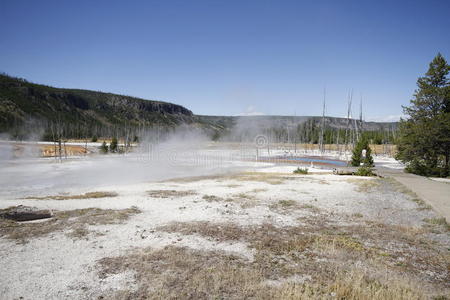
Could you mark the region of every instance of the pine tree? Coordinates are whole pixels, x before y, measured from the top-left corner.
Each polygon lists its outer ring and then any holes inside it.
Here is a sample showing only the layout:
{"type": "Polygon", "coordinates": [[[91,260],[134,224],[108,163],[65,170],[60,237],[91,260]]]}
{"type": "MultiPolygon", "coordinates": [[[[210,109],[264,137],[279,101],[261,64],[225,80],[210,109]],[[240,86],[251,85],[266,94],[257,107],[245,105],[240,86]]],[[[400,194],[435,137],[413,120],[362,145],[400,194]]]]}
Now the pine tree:
{"type": "Polygon", "coordinates": [[[369,145],[368,139],[364,137],[363,137],[359,139],[353,150],[352,155],[351,165],[353,166],[357,166],[359,167],[362,162],[364,166],[368,167],[372,167],[374,166],[373,159],[371,155],[371,149],[369,145]],[[366,150],[365,156],[362,155],[363,150],[366,150]]]}
{"type": "Polygon", "coordinates": [[[398,152],[396,158],[402,161],[407,165],[406,171],[426,176],[450,176],[450,82],[447,77],[450,71],[450,67],[442,55],[438,54],[430,64],[427,72],[424,77],[420,77],[417,81],[418,89],[416,91],[409,107],[403,107],[404,113],[410,117],[406,120],[401,120],[399,138],[397,142],[398,152]]]}
{"type": "Polygon", "coordinates": [[[107,153],[108,151],[108,147],[105,141],[103,141],[102,145],[100,147],[100,151],[103,153],[107,153]]]}
{"type": "Polygon", "coordinates": [[[118,148],[118,142],[117,138],[113,137],[109,147],[110,152],[117,152],[118,148]]]}

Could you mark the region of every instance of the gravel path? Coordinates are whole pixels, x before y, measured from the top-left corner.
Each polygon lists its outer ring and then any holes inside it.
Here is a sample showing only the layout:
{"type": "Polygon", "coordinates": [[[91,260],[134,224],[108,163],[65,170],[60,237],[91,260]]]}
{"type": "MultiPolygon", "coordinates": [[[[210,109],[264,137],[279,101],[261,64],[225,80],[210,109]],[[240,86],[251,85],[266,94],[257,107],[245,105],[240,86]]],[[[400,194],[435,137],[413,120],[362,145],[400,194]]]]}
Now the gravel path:
{"type": "Polygon", "coordinates": [[[386,168],[377,168],[377,170],[380,175],[393,178],[404,185],[419,196],[423,200],[430,205],[436,212],[444,217],[449,224],[450,222],[450,184],[429,179],[429,178],[403,172],[403,170],[390,169],[386,168]]]}

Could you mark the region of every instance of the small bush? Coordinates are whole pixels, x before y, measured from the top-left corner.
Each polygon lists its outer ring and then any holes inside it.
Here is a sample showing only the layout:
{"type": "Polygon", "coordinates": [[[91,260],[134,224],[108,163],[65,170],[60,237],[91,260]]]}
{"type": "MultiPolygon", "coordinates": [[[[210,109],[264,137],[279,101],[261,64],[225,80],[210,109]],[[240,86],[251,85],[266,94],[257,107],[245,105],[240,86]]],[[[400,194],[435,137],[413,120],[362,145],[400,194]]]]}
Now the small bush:
{"type": "Polygon", "coordinates": [[[91,140],[91,142],[97,142],[98,141],[98,137],[97,136],[93,136],[91,140]]]}
{"type": "Polygon", "coordinates": [[[308,168],[302,168],[298,167],[297,169],[292,172],[295,174],[308,174],[308,168]]]}
{"type": "Polygon", "coordinates": [[[373,172],[371,167],[365,166],[363,166],[359,168],[358,169],[355,174],[355,175],[360,176],[375,176],[375,174],[373,172]]]}
{"type": "Polygon", "coordinates": [[[108,147],[105,141],[103,141],[102,145],[100,147],[100,151],[105,154],[108,153],[108,147]]]}
{"type": "Polygon", "coordinates": [[[118,142],[117,138],[113,137],[109,147],[110,152],[114,153],[118,151],[118,142]]]}

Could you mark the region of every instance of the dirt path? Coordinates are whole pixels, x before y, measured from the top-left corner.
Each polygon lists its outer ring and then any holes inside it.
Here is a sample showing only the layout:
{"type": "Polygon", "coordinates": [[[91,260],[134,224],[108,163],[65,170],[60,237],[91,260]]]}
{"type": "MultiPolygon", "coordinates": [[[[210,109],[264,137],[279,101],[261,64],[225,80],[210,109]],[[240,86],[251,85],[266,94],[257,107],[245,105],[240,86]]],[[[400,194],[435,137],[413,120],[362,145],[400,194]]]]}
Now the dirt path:
{"type": "Polygon", "coordinates": [[[447,222],[450,223],[450,184],[442,182],[438,182],[421,176],[405,173],[401,170],[390,169],[386,168],[377,168],[378,173],[383,176],[391,177],[404,185],[419,196],[423,200],[431,206],[436,212],[446,218],[447,222]]]}

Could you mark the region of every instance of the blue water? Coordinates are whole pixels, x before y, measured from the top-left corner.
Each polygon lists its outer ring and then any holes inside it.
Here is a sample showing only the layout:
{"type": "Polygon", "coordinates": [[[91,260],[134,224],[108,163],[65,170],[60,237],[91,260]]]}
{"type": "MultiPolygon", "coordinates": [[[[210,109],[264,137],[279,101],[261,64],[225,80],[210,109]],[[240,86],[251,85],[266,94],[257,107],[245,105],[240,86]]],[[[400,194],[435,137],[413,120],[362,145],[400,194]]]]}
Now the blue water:
{"type": "Polygon", "coordinates": [[[345,166],[348,164],[347,163],[343,161],[331,160],[317,158],[301,157],[293,157],[285,156],[287,157],[282,156],[284,157],[277,157],[277,159],[289,160],[307,162],[311,162],[324,163],[339,166],[345,166]]]}

